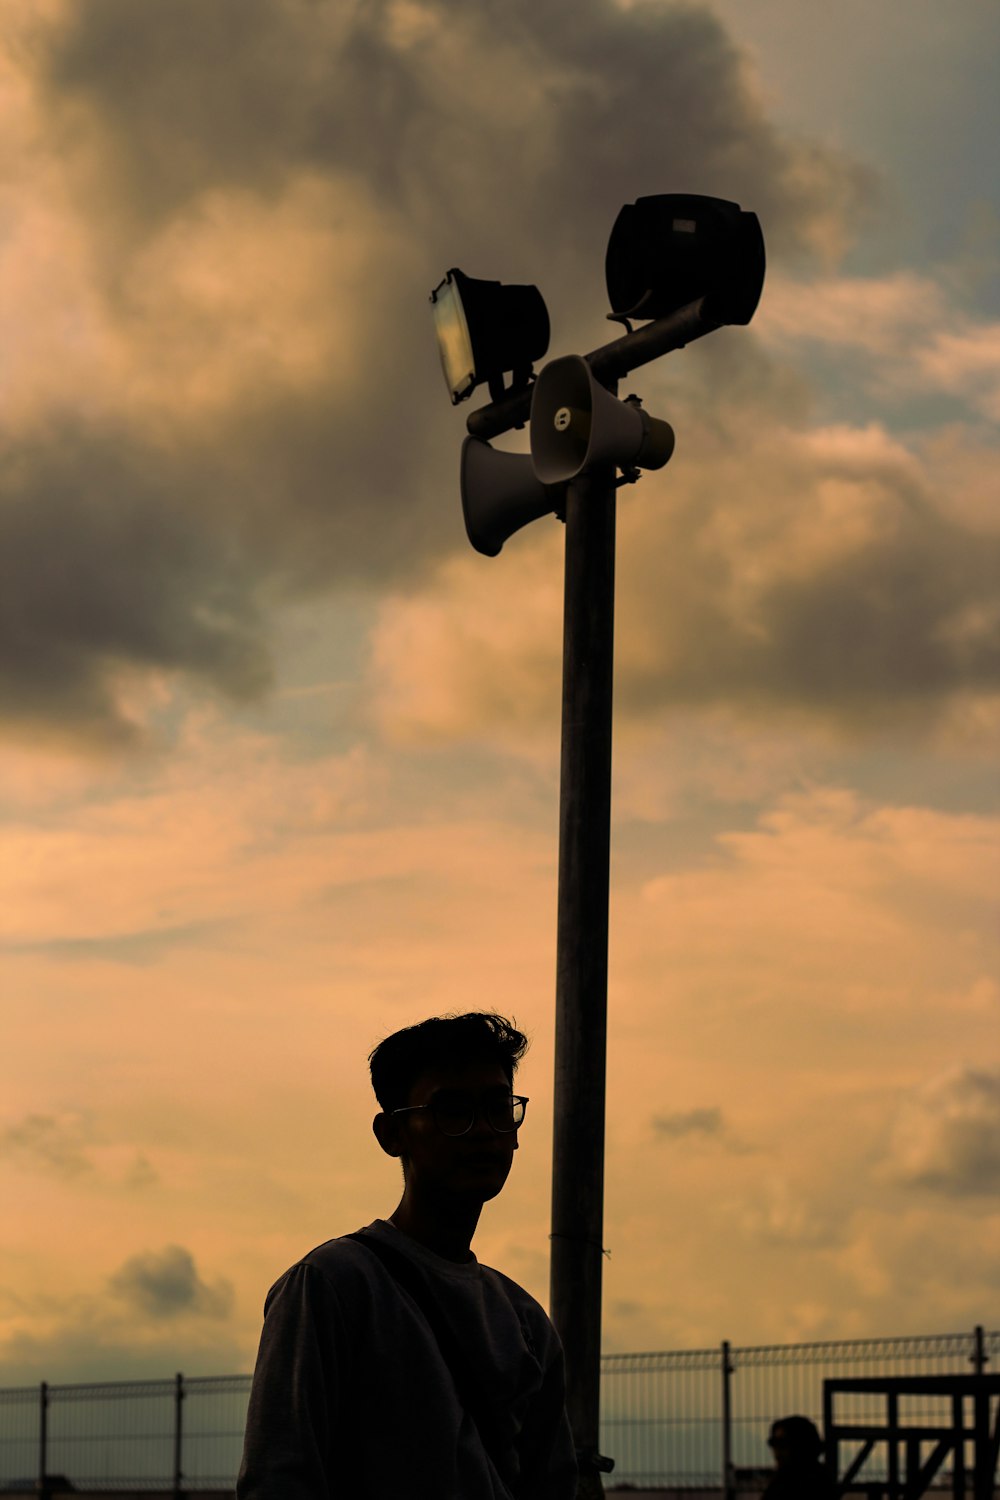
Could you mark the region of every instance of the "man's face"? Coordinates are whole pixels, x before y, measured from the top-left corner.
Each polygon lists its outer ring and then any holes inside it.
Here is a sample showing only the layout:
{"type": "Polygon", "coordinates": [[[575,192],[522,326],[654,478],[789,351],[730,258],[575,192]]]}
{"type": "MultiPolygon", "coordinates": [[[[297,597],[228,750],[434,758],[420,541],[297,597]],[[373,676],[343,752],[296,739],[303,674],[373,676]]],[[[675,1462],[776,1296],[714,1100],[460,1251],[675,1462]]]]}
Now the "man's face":
{"type": "Polygon", "coordinates": [[[452,1137],[441,1130],[431,1109],[421,1109],[391,1118],[397,1132],[394,1142],[408,1161],[407,1182],[409,1191],[430,1197],[465,1200],[482,1203],[497,1196],[507,1180],[517,1142],[517,1130],[498,1134],[485,1116],[488,1101],[509,1095],[512,1087],[501,1065],[494,1063],[482,1063],[427,1071],[416,1080],[407,1099],[407,1105],[427,1105],[435,1102],[453,1107],[471,1096],[477,1105],[475,1122],[465,1134],[452,1137]]]}

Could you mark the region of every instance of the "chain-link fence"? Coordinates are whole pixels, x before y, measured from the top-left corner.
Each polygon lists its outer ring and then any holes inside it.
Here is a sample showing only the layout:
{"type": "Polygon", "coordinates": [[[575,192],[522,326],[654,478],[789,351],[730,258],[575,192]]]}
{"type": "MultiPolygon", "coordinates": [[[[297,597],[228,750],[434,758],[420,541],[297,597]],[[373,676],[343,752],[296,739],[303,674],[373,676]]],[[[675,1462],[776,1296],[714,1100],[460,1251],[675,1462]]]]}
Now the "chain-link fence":
{"type": "MultiPolygon", "coordinates": [[[[609,1355],[602,1358],[602,1451],[615,1458],[617,1464],[608,1485],[691,1489],[735,1487],[751,1489],[774,1465],[766,1442],[771,1422],[792,1413],[810,1417],[822,1432],[824,1379],[838,1377],[981,1373],[1000,1364],[1000,1333],[977,1328],[971,1334],[743,1347],[723,1346],[699,1351],[609,1355]]],[[[875,1400],[857,1407],[866,1421],[878,1413],[875,1400]]]]}
{"type": "MultiPolygon", "coordinates": [[[[1000,1368],[1000,1333],[977,1328],[972,1334],[782,1345],[606,1355],[602,1359],[601,1451],[616,1459],[605,1486],[743,1492],[753,1489],[772,1464],[766,1438],[773,1419],[794,1413],[808,1416],[822,1429],[824,1379],[844,1377],[982,1373],[1000,1368]]],[[[169,1380],[0,1389],[0,1490],[38,1492],[42,1476],[66,1476],[78,1491],[232,1492],[240,1460],[250,1380],[247,1375],[189,1378],[179,1375],[169,1380]]],[[[857,1411],[868,1421],[869,1409],[861,1404],[857,1411]]]]}
{"type": "Polygon", "coordinates": [[[179,1495],[193,1491],[232,1492],[240,1460],[250,1384],[248,1375],[191,1378],[178,1375],[172,1380],[56,1385],[0,1390],[0,1491],[40,1491],[43,1476],[67,1478],[76,1491],[163,1491],[179,1495]]]}

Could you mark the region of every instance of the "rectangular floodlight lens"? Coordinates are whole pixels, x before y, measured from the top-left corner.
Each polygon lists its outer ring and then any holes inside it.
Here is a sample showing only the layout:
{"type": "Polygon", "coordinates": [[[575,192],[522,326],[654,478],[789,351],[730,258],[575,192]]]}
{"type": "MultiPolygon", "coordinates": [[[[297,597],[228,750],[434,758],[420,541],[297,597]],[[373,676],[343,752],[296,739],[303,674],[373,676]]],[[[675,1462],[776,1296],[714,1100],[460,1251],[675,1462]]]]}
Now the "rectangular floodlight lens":
{"type": "Polygon", "coordinates": [[[449,276],[431,295],[436,336],[445,377],[454,402],[461,400],[475,385],[475,364],[471,340],[458,288],[449,276]]]}

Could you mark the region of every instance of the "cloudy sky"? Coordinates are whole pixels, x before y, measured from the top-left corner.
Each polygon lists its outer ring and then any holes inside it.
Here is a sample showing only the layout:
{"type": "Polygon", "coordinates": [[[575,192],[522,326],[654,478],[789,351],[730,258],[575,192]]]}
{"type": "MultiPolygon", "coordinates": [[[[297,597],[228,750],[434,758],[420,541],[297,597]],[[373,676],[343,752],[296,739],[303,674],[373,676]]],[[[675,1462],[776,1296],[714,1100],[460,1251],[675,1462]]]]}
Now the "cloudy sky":
{"type": "Polygon", "coordinates": [[[1000,12],[991,0],[710,0],[210,0],[6,0],[0,78],[0,819],[3,1027],[0,1103],[0,1383],[250,1370],[267,1286],[303,1251],[395,1208],[399,1171],[374,1142],[366,1054],[383,1035],[428,1015],[477,1008],[511,1014],[533,1039],[518,1082],[532,1100],[512,1180],[482,1221],[475,1249],[547,1302],[563,532],[552,517],[521,531],[493,561],[470,550],[461,521],[457,466],[465,413],[449,406],[426,301],[445,269],[540,286],[552,314],[552,356],[606,342],[603,248],[620,205],[648,192],[706,192],[758,212],[769,252],[759,313],[636,374],[630,383],[678,432],[674,461],[619,498],[604,1345],[611,1352],[997,1327],[1000,1146],[998,870],[1000,245],[995,156],[1000,12]]]}

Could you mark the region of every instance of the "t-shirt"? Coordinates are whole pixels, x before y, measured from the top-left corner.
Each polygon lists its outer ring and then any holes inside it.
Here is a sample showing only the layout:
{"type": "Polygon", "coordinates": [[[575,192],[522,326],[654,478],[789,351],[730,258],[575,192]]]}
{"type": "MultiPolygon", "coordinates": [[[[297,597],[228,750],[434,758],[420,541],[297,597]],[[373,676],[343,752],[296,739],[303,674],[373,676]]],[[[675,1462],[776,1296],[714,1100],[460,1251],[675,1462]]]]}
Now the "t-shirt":
{"type": "Polygon", "coordinates": [[[428,1321],[411,1295],[364,1245],[347,1237],[333,1239],[311,1251],[281,1276],[268,1293],[249,1406],[242,1463],[236,1493],[239,1500],[551,1500],[575,1500],[578,1463],[566,1411],[563,1350],[555,1329],[541,1305],[513,1280],[475,1260],[457,1264],[431,1251],[379,1218],[362,1230],[405,1254],[420,1274],[421,1284],[474,1368],[502,1441],[498,1468],[486,1451],[476,1425],[460,1403],[454,1382],[428,1321]]]}

